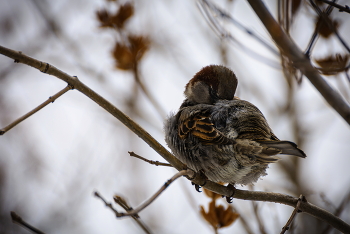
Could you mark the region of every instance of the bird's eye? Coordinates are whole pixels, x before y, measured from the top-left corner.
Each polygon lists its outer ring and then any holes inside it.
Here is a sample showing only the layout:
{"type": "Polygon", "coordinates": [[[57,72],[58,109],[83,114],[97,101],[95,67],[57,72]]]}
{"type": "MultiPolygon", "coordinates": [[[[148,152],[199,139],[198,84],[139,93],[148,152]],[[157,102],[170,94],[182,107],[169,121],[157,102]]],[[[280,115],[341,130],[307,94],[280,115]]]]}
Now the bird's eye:
{"type": "Polygon", "coordinates": [[[210,95],[213,100],[214,101],[218,99],[218,95],[213,87],[210,85],[209,87],[209,91],[210,95]]]}

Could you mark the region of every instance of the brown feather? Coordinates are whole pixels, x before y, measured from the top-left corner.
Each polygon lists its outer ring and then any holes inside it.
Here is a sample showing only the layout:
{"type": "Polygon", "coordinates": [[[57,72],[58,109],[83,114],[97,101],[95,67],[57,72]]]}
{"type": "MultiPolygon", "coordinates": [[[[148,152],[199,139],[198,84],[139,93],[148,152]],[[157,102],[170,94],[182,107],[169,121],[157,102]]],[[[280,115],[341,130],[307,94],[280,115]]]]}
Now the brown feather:
{"type": "Polygon", "coordinates": [[[181,139],[185,138],[190,134],[198,138],[203,144],[208,145],[224,145],[235,144],[235,140],[226,137],[220,131],[216,129],[210,118],[210,114],[206,112],[200,114],[198,113],[191,115],[183,121],[179,123],[178,132],[181,139]]]}

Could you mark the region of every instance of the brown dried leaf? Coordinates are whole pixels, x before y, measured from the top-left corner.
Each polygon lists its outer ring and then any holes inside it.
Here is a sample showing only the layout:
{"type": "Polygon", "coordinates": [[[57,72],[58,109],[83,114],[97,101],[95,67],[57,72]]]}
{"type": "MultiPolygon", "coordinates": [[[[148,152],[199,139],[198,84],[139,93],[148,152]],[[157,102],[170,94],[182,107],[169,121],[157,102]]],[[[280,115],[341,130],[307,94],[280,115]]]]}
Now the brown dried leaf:
{"type": "Polygon", "coordinates": [[[131,3],[127,3],[119,7],[118,11],[114,14],[109,13],[106,9],[101,10],[96,12],[98,20],[101,22],[100,27],[106,27],[122,29],[123,28],[125,23],[134,13],[134,8],[132,4],[131,3]]]}
{"type": "Polygon", "coordinates": [[[149,47],[149,42],[147,38],[140,36],[135,36],[129,35],[127,45],[123,44],[117,42],[115,47],[112,53],[116,61],[116,67],[120,69],[126,70],[130,70],[133,69],[140,60],[149,47]]]}
{"type": "MultiPolygon", "coordinates": [[[[333,29],[329,27],[327,23],[321,15],[316,19],[316,27],[319,28],[319,33],[322,37],[327,38],[334,33],[333,29]]],[[[340,26],[340,24],[338,21],[334,20],[333,20],[327,16],[329,20],[332,24],[335,30],[336,29],[340,26]]]]}
{"type": "Polygon", "coordinates": [[[130,50],[132,53],[134,57],[135,61],[139,61],[147,50],[149,49],[149,41],[146,37],[140,36],[135,36],[129,35],[128,39],[129,39],[130,46],[130,50]]]}
{"type": "Polygon", "coordinates": [[[115,26],[120,29],[124,27],[125,22],[134,14],[134,8],[132,4],[131,3],[127,3],[121,6],[120,7],[117,13],[113,18],[112,20],[115,26]]]}
{"type": "Polygon", "coordinates": [[[215,201],[211,201],[209,204],[209,207],[208,212],[205,212],[205,210],[203,206],[200,206],[201,209],[200,212],[204,219],[216,230],[218,228],[219,222],[216,215],[215,208],[215,201]]]}
{"type": "Polygon", "coordinates": [[[343,55],[337,54],[334,56],[332,55],[322,59],[315,59],[315,62],[321,67],[320,71],[325,75],[336,75],[336,74],[347,70],[347,66],[348,62],[350,56],[347,54],[343,55]]]}
{"type": "Polygon", "coordinates": [[[111,21],[111,18],[108,12],[104,9],[101,10],[96,12],[97,17],[100,22],[100,27],[113,27],[113,25],[111,21]]]}
{"type": "Polygon", "coordinates": [[[220,211],[220,213],[218,215],[219,218],[218,219],[220,222],[220,227],[227,227],[231,225],[239,216],[240,215],[232,210],[234,209],[230,206],[227,207],[225,211],[223,206],[221,206],[220,211]]]}
{"type": "Polygon", "coordinates": [[[209,203],[209,207],[208,212],[205,212],[204,207],[200,205],[200,212],[201,214],[204,218],[215,230],[221,228],[230,226],[239,216],[239,214],[233,211],[233,207],[229,206],[225,209],[223,205],[216,206],[215,200],[213,200],[209,203]]]}
{"type": "Polygon", "coordinates": [[[115,58],[116,62],[116,67],[123,70],[129,70],[133,68],[134,64],[133,54],[131,52],[128,47],[119,43],[116,43],[116,45],[112,53],[113,53],[113,57],[115,58]]]}

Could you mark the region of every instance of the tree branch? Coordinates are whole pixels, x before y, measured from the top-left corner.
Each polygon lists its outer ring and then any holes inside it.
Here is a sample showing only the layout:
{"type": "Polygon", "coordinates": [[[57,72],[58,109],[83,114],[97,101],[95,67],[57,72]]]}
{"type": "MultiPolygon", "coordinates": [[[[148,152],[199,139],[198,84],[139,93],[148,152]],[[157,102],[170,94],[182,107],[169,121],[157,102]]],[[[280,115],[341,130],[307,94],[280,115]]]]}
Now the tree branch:
{"type": "Polygon", "coordinates": [[[150,164],[158,166],[163,166],[172,167],[172,165],[168,163],[161,163],[163,162],[149,160],[133,152],[129,152],[131,151],[128,152],[130,156],[140,159],[150,164]]]}
{"type": "Polygon", "coordinates": [[[310,61],[302,52],[294,42],[283,30],[270,13],[264,4],[261,0],[247,0],[268,31],[272,38],[280,49],[282,53],[286,56],[292,61],[294,66],[302,72],[310,81],[321,94],[330,105],[341,115],[348,124],[350,124],[350,107],[348,103],[343,99],[341,95],[337,92],[329,85],[312,65],[310,61]]]}
{"type": "Polygon", "coordinates": [[[40,230],[34,227],[26,222],[18,215],[13,211],[10,212],[11,216],[12,222],[17,224],[26,228],[34,233],[40,234],[44,234],[45,233],[40,230]]]}
{"type": "Polygon", "coordinates": [[[339,12],[345,12],[350,13],[350,7],[347,5],[343,6],[338,4],[331,1],[325,0],[319,0],[317,1],[321,1],[330,5],[339,9],[339,12]]]}
{"type": "MultiPolygon", "coordinates": [[[[140,212],[153,202],[162,192],[164,192],[167,187],[173,182],[177,179],[183,176],[193,176],[194,172],[195,171],[189,170],[183,170],[178,172],[163,185],[158,191],[142,204],[138,207],[134,209],[124,209],[128,212],[126,213],[118,212],[117,210],[113,208],[112,204],[107,202],[98,192],[94,192],[94,195],[102,200],[105,204],[107,206],[115,213],[116,217],[120,218],[121,217],[131,216],[137,218],[138,218],[138,213],[140,212]]],[[[116,196],[115,195],[114,199],[117,203],[120,197],[116,196]]],[[[126,204],[122,204],[122,207],[127,208],[123,206],[126,204]]]]}
{"type": "Polygon", "coordinates": [[[298,202],[289,219],[286,224],[282,229],[281,234],[284,234],[288,229],[289,231],[289,226],[290,226],[297,213],[299,212],[299,208],[301,203],[302,202],[306,201],[304,196],[302,195],[301,194],[298,200],[298,202]]]}
{"type": "MultiPolygon", "coordinates": [[[[96,191],[95,190],[94,195],[97,197],[102,200],[104,204],[112,210],[118,219],[120,213],[114,208],[112,204],[108,202],[96,191]]],[[[135,215],[131,215],[131,216],[136,222],[145,232],[145,233],[150,234],[151,232],[147,226],[141,221],[139,215],[137,214],[133,214],[135,215]]],[[[114,198],[115,202],[119,204],[121,206],[127,211],[133,210],[132,208],[128,206],[124,200],[119,197],[116,198],[116,195],[114,198]],[[120,201],[123,200],[122,202],[120,201]]]]}
{"type": "MultiPolygon", "coordinates": [[[[186,165],[182,163],[176,158],[159,143],[147,132],[136,123],[109,102],[95,92],[80,81],[77,77],[71,76],[63,72],[51,65],[32,58],[16,51],[0,46],[0,53],[15,60],[15,62],[26,64],[35,68],[36,68],[45,73],[55,76],[71,85],[76,89],[87,96],[119,120],[132,131],[140,137],[160,155],[171,164],[179,171],[186,169],[186,165]]],[[[279,203],[294,207],[297,205],[298,199],[292,196],[274,193],[240,190],[236,189],[233,198],[247,200],[271,202],[279,203]]],[[[329,212],[307,202],[303,202],[298,209],[332,225],[335,228],[346,233],[350,233],[350,225],[349,225],[329,212]]],[[[201,177],[200,173],[196,173],[194,178],[189,178],[195,183],[201,185],[207,189],[227,197],[230,197],[233,193],[231,188],[213,182],[201,177]]]]}
{"type": "Polygon", "coordinates": [[[185,176],[183,175],[189,176],[194,174],[194,171],[190,170],[182,170],[177,173],[165,183],[164,184],[156,193],[141,205],[138,207],[126,213],[119,213],[119,216],[117,217],[131,216],[139,213],[140,212],[153,202],[170,184],[180,177],[185,176]]]}
{"type": "Polygon", "coordinates": [[[35,108],[31,111],[14,121],[12,123],[5,127],[1,129],[0,130],[0,135],[2,135],[4,134],[11,129],[21,122],[23,121],[43,108],[50,103],[52,103],[58,98],[72,88],[70,85],[69,85],[54,95],[49,97],[48,100],[47,100],[35,108]]]}
{"type": "Polygon", "coordinates": [[[311,5],[319,16],[323,18],[324,21],[327,25],[334,33],[337,37],[340,42],[348,52],[349,53],[350,53],[350,49],[349,47],[338,32],[338,30],[336,28],[327,16],[326,14],[321,11],[321,10],[313,0],[309,0],[309,1],[311,5]]]}
{"type": "Polygon", "coordinates": [[[15,62],[25,64],[35,68],[46,74],[52,75],[66,82],[70,85],[75,89],[79,91],[91,99],[119,120],[132,131],[141,138],[159,154],[166,160],[173,165],[176,169],[181,170],[187,167],[183,164],[176,158],[166,149],[160,144],[147,132],[131,119],[108,101],[102,97],[79,80],[77,77],[68,75],[68,74],[47,63],[34,59],[19,52],[0,46],[0,53],[15,60],[15,62]]]}

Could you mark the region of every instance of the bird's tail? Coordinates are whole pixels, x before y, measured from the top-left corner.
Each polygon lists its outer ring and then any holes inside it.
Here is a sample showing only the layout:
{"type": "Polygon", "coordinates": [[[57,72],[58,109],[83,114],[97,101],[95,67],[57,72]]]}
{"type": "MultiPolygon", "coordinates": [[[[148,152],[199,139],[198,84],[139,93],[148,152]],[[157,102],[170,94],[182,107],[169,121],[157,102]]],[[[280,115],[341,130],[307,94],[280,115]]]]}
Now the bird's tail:
{"type": "Polygon", "coordinates": [[[299,149],[295,143],[288,141],[256,141],[260,144],[269,148],[273,148],[281,150],[281,153],[279,154],[292,155],[304,158],[306,157],[306,154],[300,149],[299,149]]]}

